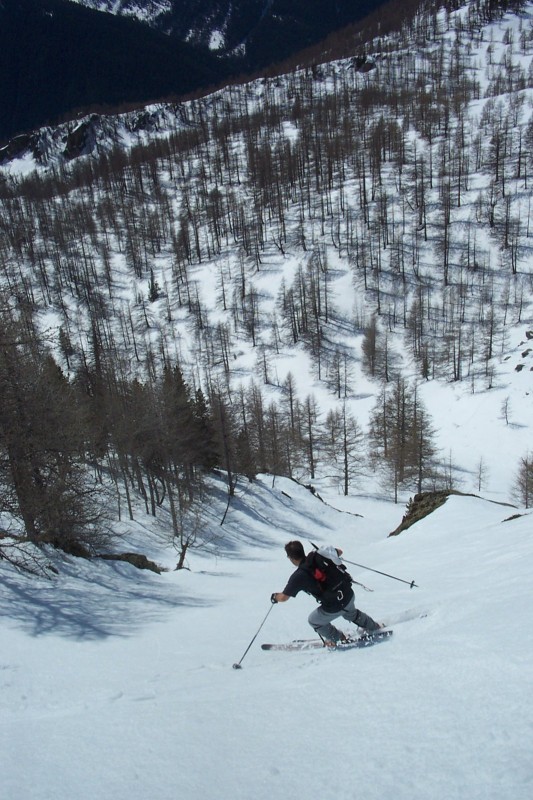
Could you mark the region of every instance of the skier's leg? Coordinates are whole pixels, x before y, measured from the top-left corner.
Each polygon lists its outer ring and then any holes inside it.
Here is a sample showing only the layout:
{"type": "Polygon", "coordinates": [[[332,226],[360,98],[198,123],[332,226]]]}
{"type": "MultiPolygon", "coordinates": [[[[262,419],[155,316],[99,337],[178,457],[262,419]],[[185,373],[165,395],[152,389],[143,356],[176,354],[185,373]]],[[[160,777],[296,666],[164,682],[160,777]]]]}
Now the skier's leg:
{"type": "Polygon", "coordinates": [[[332,625],[332,621],[340,615],[340,612],[326,612],[320,605],[308,616],[308,621],[312,628],[327,642],[336,642],[345,638],[344,634],[332,625]]]}
{"type": "Polygon", "coordinates": [[[355,607],[355,599],[353,596],[348,604],[343,609],[341,613],[344,618],[361,628],[369,632],[373,632],[380,629],[382,626],[365,613],[355,607]]]}

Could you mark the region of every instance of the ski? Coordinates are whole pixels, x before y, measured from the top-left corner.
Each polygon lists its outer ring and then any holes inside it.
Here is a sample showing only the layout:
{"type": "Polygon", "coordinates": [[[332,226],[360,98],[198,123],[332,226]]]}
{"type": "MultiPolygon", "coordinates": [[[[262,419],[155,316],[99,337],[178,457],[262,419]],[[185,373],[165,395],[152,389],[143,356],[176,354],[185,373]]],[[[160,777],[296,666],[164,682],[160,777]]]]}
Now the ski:
{"type": "Polygon", "coordinates": [[[338,642],[335,647],[326,647],[321,639],[307,639],[295,640],[285,643],[265,643],[260,646],[263,650],[286,651],[300,651],[320,649],[326,649],[332,652],[363,648],[372,646],[391,637],[394,631],[390,630],[381,630],[375,632],[347,639],[346,641],[338,642]]]}

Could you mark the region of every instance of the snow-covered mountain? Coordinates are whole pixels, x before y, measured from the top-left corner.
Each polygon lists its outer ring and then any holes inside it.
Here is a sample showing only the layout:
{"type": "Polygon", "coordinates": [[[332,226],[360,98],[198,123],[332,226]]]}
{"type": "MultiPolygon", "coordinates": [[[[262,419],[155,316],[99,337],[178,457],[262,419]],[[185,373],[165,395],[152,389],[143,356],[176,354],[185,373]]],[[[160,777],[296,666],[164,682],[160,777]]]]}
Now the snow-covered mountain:
{"type": "MultiPolygon", "coordinates": [[[[94,115],[36,132],[2,150],[0,173],[0,254],[3,324],[20,319],[26,340],[45,343],[60,365],[44,394],[48,407],[56,408],[52,386],[83,384],[86,417],[99,414],[106,424],[87,464],[113,535],[105,558],[75,558],[17,537],[14,492],[3,491],[0,515],[0,766],[5,800],[175,800],[268,800],[276,796],[379,800],[529,800],[533,783],[531,763],[532,675],[531,512],[515,485],[519,460],[531,451],[533,348],[531,181],[533,70],[533,4],[476,2],[417,17],[414,25],[345,59],[228,89],[186,102],[161,104],[119,115],[94,115]],[[160,406],[147,404],[144,416],[114,417],[101,377],[152,400],[164,367],[179,364],[189,385],[225,399],[228,416],[269,468],[251,480],[239,471],[229,497],[226,471],[210,472],[190,513],[179,514],[155,469],[149,487],[140,469],[157,437],[160,406]],[[341,547],[356,582],[357,606],[394,629],[391,640],[366,650],[347,652],[267,653],[259,643],[309,637],[307,615],[315,605],[306,595],[272,607],[269,595],[282,589],[291,570],[282,546],[293,538],[341,547]],[[383,472],[383,444],[368,436],[373,420],[402,378],[412,389],[409,401],[397,393],[392,422],[415,395],[417,416],[430,413],[438,455],[423,476],[425,489],[443,488],[434,511],[394,537],[418,481],[412,476],[393,491],[394,474],[383,472]],[[122,440],[136,437],[136,471],[114,471],[114,453],[99,459],[116,418],[123,422],[122,440]],[[364,441],[351,451],[348,493],[343,492],[343,423],[355,418],[364,441]],[[15,568],[21,551],[32,574],[15,568]],[[184,569],[174,570],[186,543],[184,569]]],[[[36,358],[34,376],[1,401],[0,451],[5,457],[6,423],[14,406],[23,433],[35,426],[35,385],[44,365],[36,358]]],[[[2,329],[2,369],[13,344],[2,329]]],[[[21,462],[33,452],[10,450],[21,462]]],[[[0,460],[4,482],[10,458],[0,460]]]]}
{"type": "Polygon", "coordinates": [[[191,385],[206,387],[214,379],[228,385],[231,398],[260,378],[265,406],[274,403],[282,417],[289,376],[301,403],[312,393],[323,425],[329,413],[346,407],[367,432],[382,380],[399,374],[415,384],[431,413],[441,389],[448,397],[446,414],[432,415],[444,479],[470,491],[483,484],[499,499],[510,501],[516,473],[501,468],[500,449],[509,448],[516,465],[528,449],[521,418],[512,409],[531,394],[531,303],[530,188],[531,4],[516,13],[483,16],[471,4],[451,15],[420,16],[407,40],[406,34],[365,48],[368,55],[227,89],[188,103],[159,105],[121,116],[96,116],[54,129],[45,129],[3,151],[5,227],[10,281],[19,282],[20,255],[39,324],[76,339],[71,364],[83,363],[95,321],[93,297],[104,311],[109,293],[113,309],[96,318],[124,364],[136,366],[142,380],[156,352],[180,363],[191,385]],[[34,205],[31,170],[37,167],[40,181],[51,171],[50,192],[60,190],[54,207],[61,215],[63,258],[57,261],[55,227],[43,223],[38,199],[34,205]],[[90,295],[84,300],[75,272],[63,273],[72,256],[82,262],[89,251],[94,268],[90,295]],[[97,209],[81,239],[78,230],[78,205],[97,209]],[[492,435],[487,438],[481,405],[493,421],[492,435]],[[319,286],[320,310],[309,301],[314,286],[319,286]],[[159,219],[156,239],[141,238],[159,219]],[[131,342],[123,327],[132,327],[140,341],[131,342]],[[22,206],[12,200],[20,190],[27,195],[22,206]],[[131,159],[147,159],[141,174],[131,159]],[[21,226],[26,235],[13,237],[13,226],[21,226]],[[38,260],[30,243],[40,243],[38,260]],[[109,263],[117,275],[109,284],[109,263]],[[317,333],[304,317],[317,321],[317,333]],[[379,355],[369,361],[368,346],[379,355]],[[129,251],[121,242],[126,229],[129,251]],[[45,263],[48,284],[41,282],[45,263]]]}

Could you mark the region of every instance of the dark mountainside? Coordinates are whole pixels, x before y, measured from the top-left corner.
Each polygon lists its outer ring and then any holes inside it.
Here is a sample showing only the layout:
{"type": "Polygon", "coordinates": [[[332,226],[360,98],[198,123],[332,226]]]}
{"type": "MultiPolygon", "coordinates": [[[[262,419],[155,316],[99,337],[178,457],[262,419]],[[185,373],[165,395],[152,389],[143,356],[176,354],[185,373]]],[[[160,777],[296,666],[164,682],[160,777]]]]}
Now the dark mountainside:
{"type": "Polygon", "coordinates": [[[376,9],[385,4],[388,0],[290,0],[188,0],[173,0],[171,11],[158,17],[154,24],[182,40],[192,32],[192,41],[208,48],[213,30],[222,30],[224,34],[224,53],[230,53],[245,44],[245,52],[238,57],[245,71],[260,69],[286,58],[298,51],[322,40],[327,34],[366,17],[376,9]]]}
{"type": "Polygon", "coordinates": [[[76,111],[150,102],[171,96],[178,96],[217,85],[232,77],[255,71],[277,62],[320,40],[330,32],[356,19],[360,19],[383,4],[384,0],[328,3],[324,0],[275,0],[266,4],[261,0],[243,0],[233,3],[175,2],[171,11],[157,20],[160,31],[132,18],[100,12],[65,0],[2,0],[0,7],[0,141],[71,115],[76,111]],[[226,52],[216,54],[207,47],[213,31],[218,30],[223,20],[226,39],[226,52]],[[233,54],[230,50],[244,43],[246,47],[233,54]]]}
{"type": "Polygon", "coordinates": [[[182,94],[218,81],[221,75],[220,67],[208,52],[200,52],[190,45],[174,41],[136,21],[101,13],[60,0],[4,0],[0,10],[0,83],[0,139],[48,123],[75,109],[99,105],[116,105],[129,102],[139,102],[172,94],[182,94]]]}
{"type": "Polygon", "coordinates": [[[171,0],[162,4],[154,0],[126,0],[118,4],[112,0],[79,0],[80,4],[122,16],[137,17],[141,8],[144,21],[152,27],[182,41],[187,41],[206,48],[213,47],[219,55],[235,55],[243,69],[253,70],[269,65],[321,40],[329,33],[362,19],[391,0],[336,0],[332,3],[327,0],[171,0]]]}

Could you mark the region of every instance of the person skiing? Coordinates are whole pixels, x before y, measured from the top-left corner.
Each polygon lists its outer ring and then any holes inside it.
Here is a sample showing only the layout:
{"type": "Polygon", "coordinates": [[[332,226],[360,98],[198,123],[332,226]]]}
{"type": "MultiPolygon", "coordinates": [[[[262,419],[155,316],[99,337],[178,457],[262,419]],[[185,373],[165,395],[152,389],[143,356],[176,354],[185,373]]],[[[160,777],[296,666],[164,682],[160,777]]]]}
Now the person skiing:
{"type": "Polygon", "coordinates": [[[355,607],[355,597],[351,586],[352,580],[341,560],[342,550],[329,546],[311,552],[306,556],[304,548],[300,541],[290,541],[284,546],[287,556],[296,569],[292,574],[282,592],[274,592],[271,596],[271,603],[285,602],[303,591],[315,597],[320,605],[308,616],[308,622],[324,641],[327,646],[335,646],[337,642],[346,641],[346,636],[331,623],[337,618],[342,617],[370,633],[384,627],[365,613],[355,607]],[[321,557],[320,564],[332,563],[339,578],[324,578],[325,572],[316,567],[316,554],[321,557]]]}

